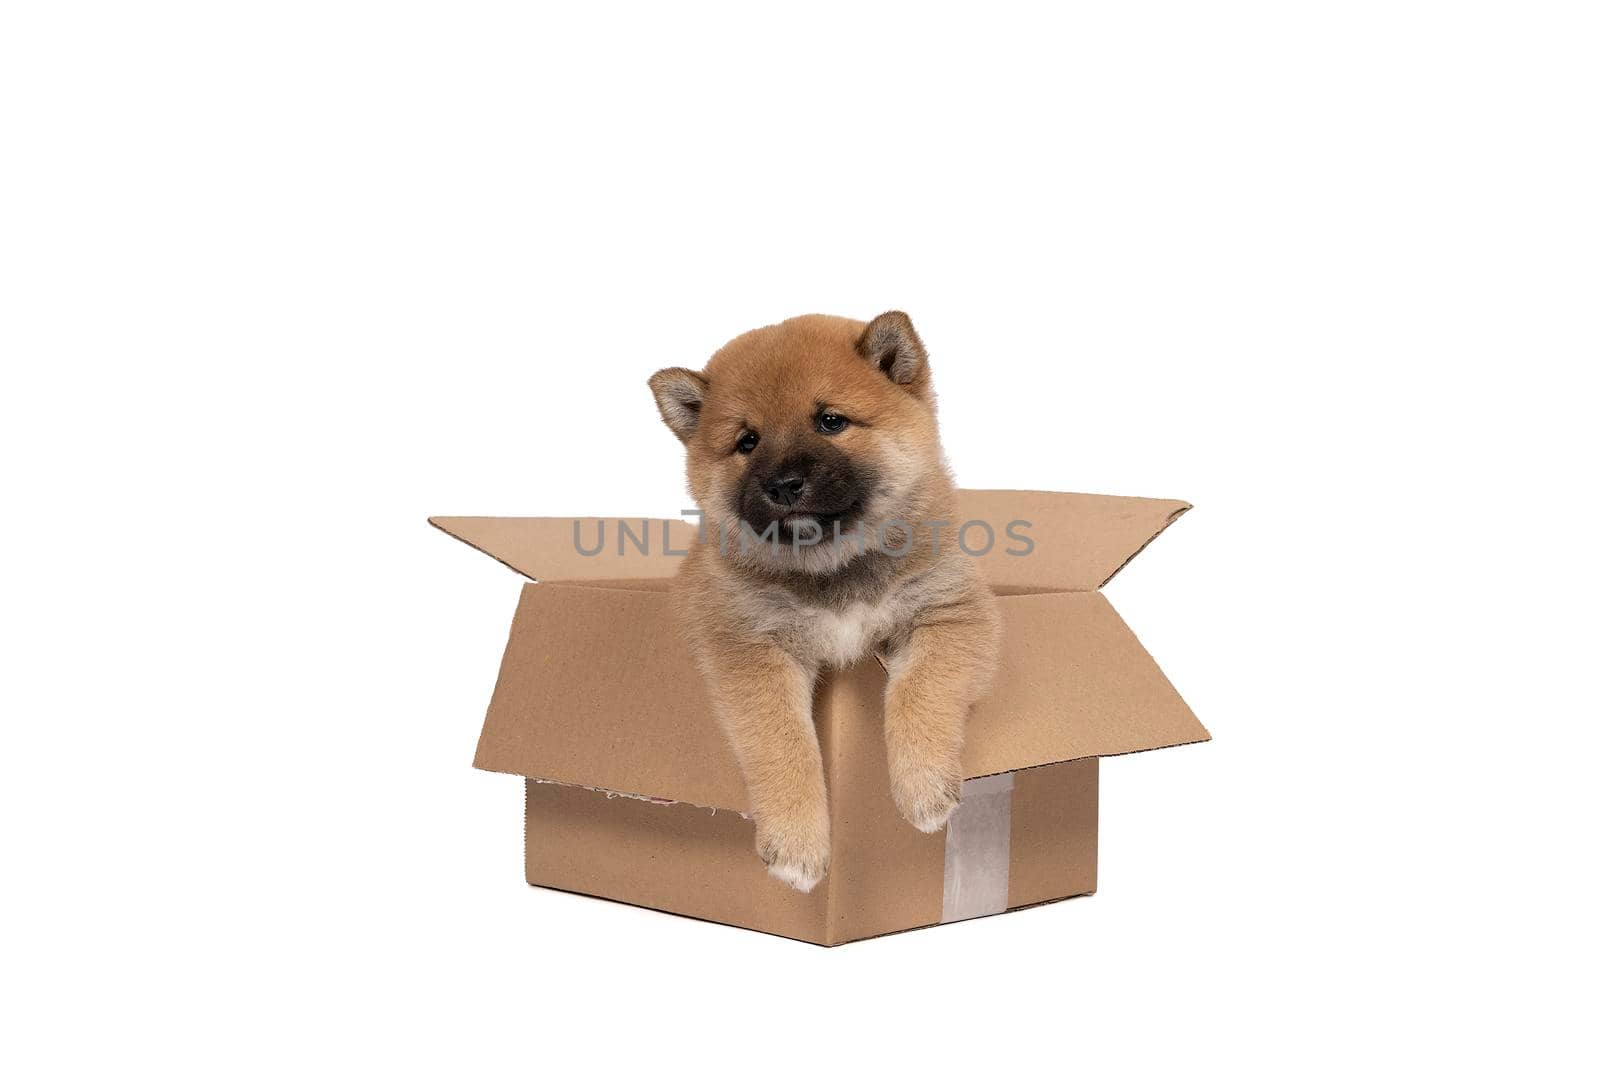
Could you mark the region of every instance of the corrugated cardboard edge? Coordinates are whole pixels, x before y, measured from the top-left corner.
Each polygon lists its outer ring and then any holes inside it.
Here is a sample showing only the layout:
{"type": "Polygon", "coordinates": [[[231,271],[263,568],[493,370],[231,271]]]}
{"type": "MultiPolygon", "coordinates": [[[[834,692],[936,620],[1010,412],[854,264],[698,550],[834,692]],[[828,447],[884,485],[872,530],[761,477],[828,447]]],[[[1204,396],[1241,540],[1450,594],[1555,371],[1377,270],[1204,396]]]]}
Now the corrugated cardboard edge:
{"type": "MultiPolygon", "coordinates": [[[[583,789],[605,795],[609,799],[620,799],[638,801],[658,806],[670,806],[683,805],[706,811],[714,815],[720,813],[731,813],[747,820],[751,818],[750,814],[738,809],[706,805],[660,797],[610,789],[600,786],[587,785],[534,776],[522,775],[527,783],[583,789]]],[[[475,763],[474,769],[488,769],[479,766],[475,763]]]]}
{"type": "MultiPolygon", "coordinates": [[[[939,929],[947,926],[1009,914],[1096,895],[1095,889],[1009,907],[1003,911],[944,922],[934,922],[836,940],[810,942],[762,930],[756,932],[829,949],[875,941],[900,934],[939,929]]],[[[622,902],[616,902],[624,906],[632,906],[622,902]]]]}
{"type": "MultiPolygon", "coordinates": [[[[908,931],[889,931],[847,941],[834,942],[821,939],[813,939],[706,917],[679,910],[620,900],[595,893],[532,882],[528,882],[526,887],[544,892],[560,893],[620,908],[637,908],[645,911],[748,933],[752,933],[799,945],[805,945],[820,949],[829,949],[863,940],[869,940],[908,931]]],[[[943,924],[926,924],[912,929],[925,929],[934,928],[943,924]]],[[[1038,905],[1027,905],[1009,910],[1020,910],[1038,905]]],[[[1050,903],[1054,901],[1042,901],[1038,904],[1050,903]]]]}
{"type": "Polygon", "coordinates": [[[430,516],[427,521],[429,525],[471,548],[484,553],[514,572],[530,580],[537,581],[536,576],[524,572],[506,560],[484,548],[462,537],[443,524],[449,517],[443,516],[430,516]]]}
{"type": "Polygon", "coordinates": [[[1180,501],[1180,506],[1173,511],[1159,529],[1153,533],[1109,575],[1101,582],[1099,588],[1103,588],[1125,568],[1179,518],[1192,509],[1193,505],[1180,501]]]}
{"type": "Polygon", "coordinates": [[[519,575],[541,584],[560,583],[606,586],[662,588],[668,583],[697,535],[697,527],[678,519],[632,516],[532,516],[528,517],[435,515],[428,518],[429,525],[508,567],[519,575]],[[579,531],[584,523],[594,523],[602,541],[591,554],[577,546],[579,531]],[[613,524],[616,553],[603,547],[607,524],[613,524]],[[628,542],[636,544],[632,552],[625,551],[623,531],[629,532],[628,542]],[[652,530],[660,531],[659,551],[653,548],[652,530]],[[563,532],[572,530],[570,541],[563,532]]]}

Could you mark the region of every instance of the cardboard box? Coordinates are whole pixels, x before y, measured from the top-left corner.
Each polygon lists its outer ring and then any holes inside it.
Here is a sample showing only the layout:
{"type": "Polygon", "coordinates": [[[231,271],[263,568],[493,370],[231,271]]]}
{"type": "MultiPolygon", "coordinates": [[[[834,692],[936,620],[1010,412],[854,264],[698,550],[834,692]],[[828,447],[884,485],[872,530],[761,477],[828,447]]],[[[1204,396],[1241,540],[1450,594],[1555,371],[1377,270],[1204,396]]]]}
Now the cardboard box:
{"type": "MultiPolygon", "coordinates": [[[[820,682],[814,704],[832,810],[831,874],[808,895],[769,878],[755,852],[740,774],[709,709],[708,696],[674,620],[666,588],[698,528],[676,520],[434,517],[431,523],[533,580],[522,589],[474,765],[526,778],[526,877],[532,883],[830,945],[1092,893],[1096,886],[1099,758],[1206,740],[1210,737],[1099,589],[1189,506],[1179,501],[1038,492],[962,491],[964,520],[986,524],[997,536],[979,564],[1000,598],[1004,633],[995,687],[968,719],[963,800],[945,833],[922,834],[902,820],[889,797],[882,726],[885,669],[871,658],[820,682]],[[1033,542],[1027,552],[1007,527],[1033,542]]],[[[975,555],[986,543],[982,528],[974,525],[966,542],[975,555]]]]}

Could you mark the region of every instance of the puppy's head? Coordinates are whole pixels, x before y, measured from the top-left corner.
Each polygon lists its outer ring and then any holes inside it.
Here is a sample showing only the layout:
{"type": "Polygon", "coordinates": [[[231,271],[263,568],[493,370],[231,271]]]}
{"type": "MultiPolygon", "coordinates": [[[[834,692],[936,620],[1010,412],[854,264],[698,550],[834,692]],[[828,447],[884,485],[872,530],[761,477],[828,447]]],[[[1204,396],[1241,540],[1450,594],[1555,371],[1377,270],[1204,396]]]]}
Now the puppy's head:
{"type": "Polygon", "coordinates": [[[659,371],[649,380],[664,422],[686,444],[689,487],[704,515],[708,539],[720,530],[722,551],[771,565],[816,573],[828,572],[895,536],[884,524],[917,522],[928,485],[945,476],[926,354],[908,316],[891,310],[868,323],[822,315],[804,316],[742,334],[717,352],[701,373],[679,367],[659,371]]]}

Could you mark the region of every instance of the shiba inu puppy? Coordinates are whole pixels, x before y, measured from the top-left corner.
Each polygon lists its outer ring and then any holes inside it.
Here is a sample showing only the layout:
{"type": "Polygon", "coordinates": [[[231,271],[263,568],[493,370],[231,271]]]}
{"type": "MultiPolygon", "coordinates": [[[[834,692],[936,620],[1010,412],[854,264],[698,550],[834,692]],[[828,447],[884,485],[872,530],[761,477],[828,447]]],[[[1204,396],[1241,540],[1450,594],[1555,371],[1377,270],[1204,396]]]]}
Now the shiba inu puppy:
{"type": "Polygon", "coordinates": [[[756,825],[756,846],[771,875],[807,892],[828,872],[829,816],[821,756],[812,716],[813,689],[820,672],[880,653],[889,669],[884,727],[893,800],[908,822],[930,834],[943,828],[960,799],[963,728],[968,708],[987,686],[999,636],[994,599],[956,543],[956,494],[939,441],[927,354],[908,316],[893,310],[867,323],[823,315],[806,315],[741,335],[716,352],[703,371],[667,368],[649,379],[663,420],[686,446],[689,487],[702,512],[702,531],[676,579],[678,605],[724,730],[740,763],[756,825]]]}

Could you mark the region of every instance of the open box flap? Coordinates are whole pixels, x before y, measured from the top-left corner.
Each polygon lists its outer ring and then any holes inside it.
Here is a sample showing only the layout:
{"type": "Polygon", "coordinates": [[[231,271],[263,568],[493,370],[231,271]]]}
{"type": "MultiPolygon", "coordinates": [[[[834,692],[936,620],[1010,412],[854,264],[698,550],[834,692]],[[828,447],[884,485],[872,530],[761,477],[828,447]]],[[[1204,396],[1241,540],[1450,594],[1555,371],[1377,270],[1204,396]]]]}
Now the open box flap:
{"type": "MultiPolygon", "coordinates": [[[[474,763],[483,769],[712,808],[746,810],[744,789],[731,751],[717,728],[706,690],[673,616],[669,598],[650,592],[569,585],[527,585],[523,591],[474,763]]],[[[1210,737],[1117,614],[1099,593],[1064,593],[1002,597],[1003,640],[995,686],[969,719],[964,772],[971,777],[1092,756],[1107,756],[1204,740],[1210,737]]]]}
{"type": "Polygon", "coordinates": [[[1000,598],[1003,637],[992,690],[975,706],[969,718],[964,753],[964,774],[969,778],[1092,756],[1111,756],[1209,740],[1209,734],[1105,597],[1098,593],[1065,592],[1000,598]]]}
{"type": "MultiPolygon", "coordinates": [[[[995,535],[994,548],[978,556],[979,567],[990,585],[999,591],[1030,591],[1093,590],[1101,587],[1191,505],[1177,500],[1018,490],[960,490],[960,506],[964,523],[984,522],[995,535]]],[[[980,527],[970,529],[964,543],[968,551],[978,553],[986,543],[987,533],[980,527]]]]}
{"type": "Polygon", "coordinates": [[[698,528],[681,520],[574,517],[431,517],[430,524],[490,556],[528,578],[543,582],[590,582],[599,583],[669,579],[696,538],[698,528]]]}
{"type": "Polygon", "coordinates": [[[702,681],[666,597],[642,591],[569,585],[525,585],[473,764],[482,769],[716,808],[745,809],[744,789],[734,758],[720,733],[702,681]]]}
{"type": "MultiPolygon", "coordinates": [[[[981,572],[992,587],[1008,593],[1098,589],[1190,506],[1175,500],[1018,490],[961,490],[962,527],[939,531],[940,545],[960,545],[977,556],[981,572]]],[[[435,517],[429,523],[493,557],[524,576],[542,582],[580,582],[594,584],[659,583],[671,578],[684,554],[699,534],[696,525],[666,519],[435,517]]]]}

